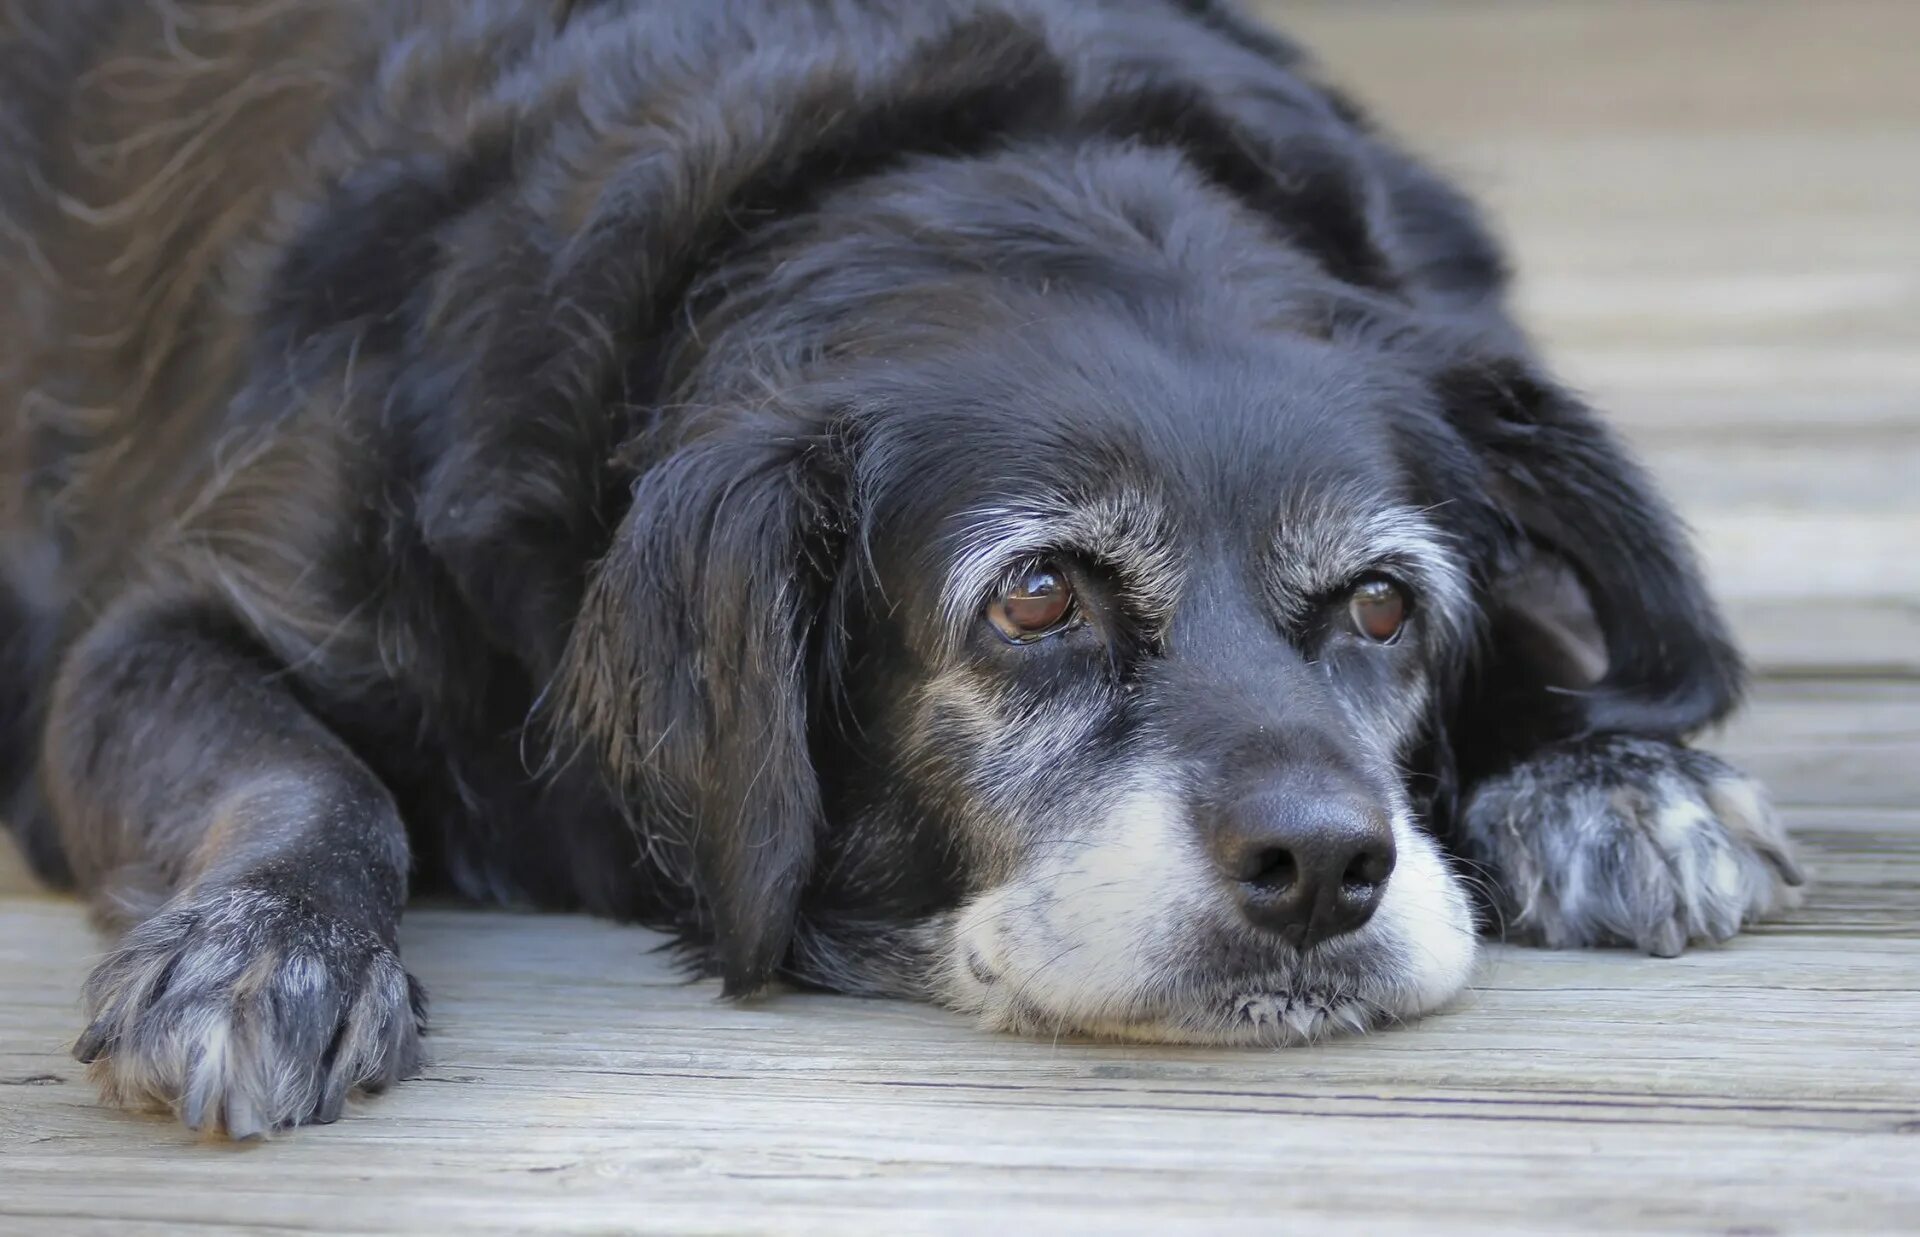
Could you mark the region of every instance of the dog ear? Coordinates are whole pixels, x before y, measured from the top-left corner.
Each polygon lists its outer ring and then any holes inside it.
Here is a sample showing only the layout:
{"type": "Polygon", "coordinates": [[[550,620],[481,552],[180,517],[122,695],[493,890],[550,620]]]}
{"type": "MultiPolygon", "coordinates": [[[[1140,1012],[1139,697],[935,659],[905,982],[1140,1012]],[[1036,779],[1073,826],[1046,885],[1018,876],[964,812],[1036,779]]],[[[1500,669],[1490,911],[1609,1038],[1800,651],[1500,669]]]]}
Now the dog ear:
{"type": "MultiPolygon", "coordinates": [[[[663,451],[647,434],[618,454],[637,459],[629,509],[589,584],[559,670],[561,730],[596,747],[649,842],[683,865],[728,995],[751,993],[772,977],[788,950],[821,823],[820,791],[809,748],[809,650],[837,551],[834,487],[804,427],[682,416],[680,445],[663,451]]],[[[516,450],[515,434],[600,413],[577,393],[603,389],[634,368],[633,341],[650,339],[676,314],[697,275],[743,237],[747,221],[784,215],[831,184],[927,150],[974,150],[1062,104],[1065,78],[1039,34],[1008,18],[982,14],[908,49],[888,48],[829,65],[758,62],[701,89],[715,98],[697,114],[706,128],[665,139],[641,129],[638,150],[615,144],[603,185],[584,217],[565,223],[553,270],[526,291],[521,310],[500,318],[511,330],[492,355],[513,392],[528,386],[522,374],[558,375],[567,415],[521,415],[511,399],[483,402],[495,433],[468,438],[457,462],[465,489],[492,470],[509,480],[552,452],[516,450]]],[[[456,547],[543,543],[486,526],[439,528],[436,545],[456,547]]],[[[577,436],[589,466],[608,456],[605,432],[577,436]]],[[[635,403],[657,398],[660,373],[622,392],[635,403]]],[[[584,476],[548,488],[555,493],[592,492],[598,481],[584,476]]],[[[459,576],[486,584],[485,562],[459,576]]]]}
{"type": "Polygon", "coordinates": [[[630,510],[590,581],[585,603],[564,655],[554,703],[564,734],[595,749],[648,845],[689,881],[728,996],[751,993],[772,977],[786,953],[821,822],[820,792],[809,749],[810,648],[837,554],[835,507],[815,455],[795,448],[792,436],[725,434],[684,445],[638,476],[630,510]]]}
{"type": "Polygon", "coordinates": [[[1529,688],[1553,699],[1527,711],[1537,727],[1547,713],[1560,714],[1554,730],[1684,734],[1722,716],[1738,701],[1743,667],[1676,516],[1634,459],[1593,412],[1518,357],[1448,367],[1436,383],[1447,418],[1476,454],[1501,566],[1489,584],[1494,627],[1493,661],[1525,661],[1529,688]]]}

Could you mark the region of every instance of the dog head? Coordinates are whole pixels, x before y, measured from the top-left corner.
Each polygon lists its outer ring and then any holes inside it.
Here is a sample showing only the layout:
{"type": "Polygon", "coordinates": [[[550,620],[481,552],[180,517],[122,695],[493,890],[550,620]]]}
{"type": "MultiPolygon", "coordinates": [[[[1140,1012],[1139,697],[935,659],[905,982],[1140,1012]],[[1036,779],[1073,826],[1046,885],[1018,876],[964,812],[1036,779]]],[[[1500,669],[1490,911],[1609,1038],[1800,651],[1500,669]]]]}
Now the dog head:
{"type": "Polygon", "coordinates": [[[1408,775],[1474,627],[1470,559],[1426,508],[1395,445],[1389,412],[1419,398],[1345,343],[1243,330],[1237,314],[1195,302],[1106,308],[1052,287],[1031,299],[997,296],[971,309],[951,351],[929,346],[910,361],[852,379],[855,571],[821,638],[837,645],[817,757],[830,801],[802,942],[825,964],[871,959],[857,921],[876,901],[918,929],[934,993],[1001,1026],[1190,1038],[1271,1040],[1423,1010],[1458,989],[1473,955],[1471,915],[1431,838],[1420,829],[1408,775]],[[1192,329],[1166,335],[1153,322],[1188,315],[1192,329]]]}
{"type": "MultiPolygon", "coordinates": [[[[864,118],[829,139],[763,141],[775,178],[735,177],[710,210],[762,220],[717,248],[696,236],[642,361],[655,408],[623,448],[631,501],[572,624],[554,695],[566,731],[597,751],[652,852],[692,893],[687,925],[736,994],[779,974],[840,989],[933,996],[1001,1027],[1220,1042],[1277,1042],[1419,1014],[1459,991],[1475,957],[1473,913],[1426,824],[1442,818],[1456,767],[1451,720],[1493,674],[1486,635],[1541,608],[1507,582],[1543,546],[1593,594],[1606,671],[1569,698],[1573,729],[1681,707],[1688,658],[1724,654],[1642,636],[1699,600],[1657,507],[1585,410],[1543,378],[1475,298],[1498,298],[1490,251],[1457,201],[1383,154],[1326,103],[1251,128],[1193,87],[1097,92],[1062,78],[1047,46],[971,30],[910,56],[895,80],[905,101],[875,86],[833,114],[864,118]],[[916,148],[884,118],[956,113],[967,127],[916,148]]],[[[1296,94],[1300,84],[1264,57],[1261,70],[1296,94]]]]}

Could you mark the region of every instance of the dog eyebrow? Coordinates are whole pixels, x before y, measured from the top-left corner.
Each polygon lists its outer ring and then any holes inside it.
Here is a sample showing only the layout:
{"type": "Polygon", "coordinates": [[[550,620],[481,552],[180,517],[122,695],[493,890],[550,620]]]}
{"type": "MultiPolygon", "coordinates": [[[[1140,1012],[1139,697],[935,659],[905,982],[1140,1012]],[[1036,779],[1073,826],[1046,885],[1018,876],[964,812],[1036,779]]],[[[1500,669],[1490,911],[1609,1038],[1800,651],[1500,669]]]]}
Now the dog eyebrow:
{"type": "Polygon", "coordinates": [[[1380,571],[1402,578],[1419,593],[1422,609],[1436,621],[1444,637],[1454,641],[1465,636],[1472,608],[1471,593],[1462,555],[1449,536],[1421,509],[1398,504],[1386,506],[1335,490],[1294,505],[1273,538],[1267,572],[1275,606],[1287,617],[1298,619],[1315,600],[1343,588],[1367,572],[1380,571]]]}
{"type": "Polygon", "coordinates": [[[957,639],[1010,569],[1025,558],[1051,553],[1083,556],[1114,570],[1122,596],[1148,623],[1161,624],[1171,617],[1184,583],[1185,570],[1175,550],[1170,521],[1159,500],[1144,491],[1119,491],[1085,499],[1042,497],[1018,506],[1000,505],[977,508],[964,515],[940,602],[950,635],[957,639]]]}

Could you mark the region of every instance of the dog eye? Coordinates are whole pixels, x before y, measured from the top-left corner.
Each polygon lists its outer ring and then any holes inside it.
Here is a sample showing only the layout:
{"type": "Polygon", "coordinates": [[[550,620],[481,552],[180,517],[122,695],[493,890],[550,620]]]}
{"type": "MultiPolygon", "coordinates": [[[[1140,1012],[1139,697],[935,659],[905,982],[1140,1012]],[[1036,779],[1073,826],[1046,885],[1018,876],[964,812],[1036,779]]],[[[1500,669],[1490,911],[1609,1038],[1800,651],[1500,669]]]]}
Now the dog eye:
{"type": "Polygon", "coordinates": [[[1355,629],[1370,640],[1384,644],[1392,641],[1404,627],[1409,608],[1406,595],[1396,583],[1384,577],[1374,576],[1362,580],[1355,587],[1348,601],[1348,613],[1355,629]]]}
{"type": "Polygon", "coordinates": [[[1018,643],[1032,642],[1064,629],[1073,619],[1073,591],[1065,573],[1053,562],[1040,562],[1023,569],[988,606],[987,618],[1005,639],[1018,643]]]}

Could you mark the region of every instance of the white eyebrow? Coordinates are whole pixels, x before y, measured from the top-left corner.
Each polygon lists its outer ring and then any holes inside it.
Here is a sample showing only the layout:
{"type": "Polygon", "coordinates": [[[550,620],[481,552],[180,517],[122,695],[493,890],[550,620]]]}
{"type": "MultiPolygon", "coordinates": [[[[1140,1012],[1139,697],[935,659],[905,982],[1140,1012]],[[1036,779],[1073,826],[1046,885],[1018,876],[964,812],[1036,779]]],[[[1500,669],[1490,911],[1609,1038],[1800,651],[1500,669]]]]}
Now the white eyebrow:
{"type": "Polygon", "coordinates": [[[1336,491],[1324,491],[1294,506],[1274,538],[1269,572],[1277,606],[1297,618],[1312,601],[1342,588],[1368,571],[1383,571],[1403,578],[1419,592],[1421,608],[1451,641],[1464,637],[1472,610],[1471,591],[1461,555],[1451,538],[1419,508],[1397,504],[1381,506],[1374,497],[1336,491]]]}
{"type": "Polygon", "coordinates": [[[1184,582],[1184,570],[1174,551],[1164,514],[1158,502],[1145,493],[1125,492],[1081,501],[1046,497],[1015,507],[1006,505],[977,508],[963,516],[957,548],[941,594],[942,613],[951,633],[961,633],[1011,569],[1027,558],[1051,552],[1084,554],[1114,568],[1122,595],[1149,621],[1163,622],[1171,615],[1184,582]]]}

